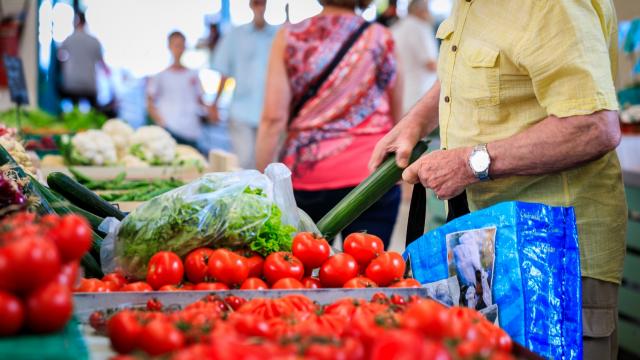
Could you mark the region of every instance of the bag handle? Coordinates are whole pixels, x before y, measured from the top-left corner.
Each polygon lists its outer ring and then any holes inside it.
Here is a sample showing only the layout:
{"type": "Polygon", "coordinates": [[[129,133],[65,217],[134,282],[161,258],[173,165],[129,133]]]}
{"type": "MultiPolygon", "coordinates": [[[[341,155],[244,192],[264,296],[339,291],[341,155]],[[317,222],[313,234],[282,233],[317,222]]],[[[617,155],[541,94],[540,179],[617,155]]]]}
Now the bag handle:
{"type": "MultiPolygon", "coordinates": [[[[420,183],[416,183],[413,187],[409,211],[406,236],[405,241],[405,248],[414,241],[424,235],[424,230],[426,218],[426,188],[420,183]]],[[[463,191],[462,193],[447,201],[448,204],[447,223],[470,212],[468,205],[466,191],[463,191]]]]}
{"type": "Polygon", "coordinates": [[[342,60],[346,54],[355,43],[361,35],[371,24],[369,21],[364,21],[357,30],[353,32],[343,44],[332,60],[318,76],[312,80],[307,89],[300,98],[294,101],[292,105],[288,123],[289,125],[295,119],[305,104],[316,95],[319,90],[342,60]]]}

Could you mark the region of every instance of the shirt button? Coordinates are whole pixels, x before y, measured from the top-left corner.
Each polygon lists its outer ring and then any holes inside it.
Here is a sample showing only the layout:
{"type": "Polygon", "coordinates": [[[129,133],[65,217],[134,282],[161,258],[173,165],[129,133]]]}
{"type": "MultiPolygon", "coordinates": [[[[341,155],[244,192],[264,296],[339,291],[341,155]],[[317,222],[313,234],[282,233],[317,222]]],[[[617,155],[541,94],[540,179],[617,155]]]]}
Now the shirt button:
{"type": "Polygon", "coordinates": [[[445,102],[448,103],[450,102],[450,97],[449,96],[445,96],[444,99],[445,102]]]}
{"type": "Polygon", "coordinates": [[[453,52],[456,52],[458,48],[456,45],[453,45],[451,49],[453,52]]]}

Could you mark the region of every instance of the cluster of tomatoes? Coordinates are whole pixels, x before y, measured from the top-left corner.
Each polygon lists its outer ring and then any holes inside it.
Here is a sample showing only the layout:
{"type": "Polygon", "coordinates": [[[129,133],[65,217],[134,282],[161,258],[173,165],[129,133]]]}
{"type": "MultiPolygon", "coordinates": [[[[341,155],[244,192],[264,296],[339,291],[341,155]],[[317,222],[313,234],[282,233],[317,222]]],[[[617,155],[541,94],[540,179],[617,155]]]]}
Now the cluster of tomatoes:
{"type": "Polygon", "coordinates": [[[78,277],[80,258],[89,250],[92,240],[92,229],[84,218],[76,215],[68,215],[61,217],[54,215],[46,215],[39,219],[32,213],[18,213],[2,220],[0,226],[0,336],[14,335],[22,331],[33,333],[46,333],[58,331],[67,323],[72,314],[72,289],[78,277]]]}
{"type": "Polygon", "coordinates": [[[234,288],[246,290],[325,288],[408,287],[419,287],[420,283],[413,279],[403,279],[406,265],[401,255],[395,252],[385,252],[383,242],[376,236],[364,233],[353,233],[346,237],[344,243],[344,252],[330,256],[331,249],[326,239],[308,232],[300,232],[294,238],[292,244],[292,252],[275,252],[265,258],[252,251],[233,251],[226,249],[199,248],[192,251],[183,260],[173,252],[163,251],[156,253],[148,262],[146,281],[127,283],[123,276],[116,273],[108,274],[102,279],[83,279],[76,291],[87,292],[132,291],[228,290],[234,288]],[[319,269],[316,277],[311,276],[315,269],[319,269]]]}
{"type": "MultiPolygon", "coordinates": [[[[477,359],[503,360],[511,358],[512,341],[504,331],[491,323],[475,310],[461,307],[447,308],[432,300],[416,297],[405,298],[395,295],[390,297],[378,292],[370,301],[351,298],[344,298],[322,306],[301,295],[291,295],[273,299],[257,298],[249,301],[232,295],[224,299],[211,295],[180,310],[165,310],[157,300],[149,300],[146,310],[122,310],[109,317],[103,313],[92,313],[91,323],[97,330],[106,332],[110,338],[113,349],[122,354],[172,355],[170,359],[246,359],[267,358],[290,359],[414,359],[418,360],[477,359]]],[[[120,358],[133,358],[129,355],[120,358]]]]}

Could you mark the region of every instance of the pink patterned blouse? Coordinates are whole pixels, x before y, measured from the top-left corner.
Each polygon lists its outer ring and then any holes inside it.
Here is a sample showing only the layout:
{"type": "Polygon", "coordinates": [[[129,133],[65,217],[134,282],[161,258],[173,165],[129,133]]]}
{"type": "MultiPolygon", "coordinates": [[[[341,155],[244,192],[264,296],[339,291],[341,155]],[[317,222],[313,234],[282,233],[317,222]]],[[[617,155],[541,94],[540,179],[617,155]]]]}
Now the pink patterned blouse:
{"type": "MultiPolygon", "coordinates": [[[[290,125],[282,156],[283,162],[292,169],[294,190],[327,190],[354,186],[360,183],[368,174],[367,163],[375,145],[394,125],[390,110],[390,89],[396,79],[396,62],[394,57],[392,36],[386,28],[373,23],[359,38],[313,98],[308,101],[290,125]]],[[[329,64],[344,42],[364,21],[360,16],[346,14],[319,15],[297,24],[287,25],[285,31],[286,45],[284,59],[294,100],[301,97],[313,79],[329,64]]]]}

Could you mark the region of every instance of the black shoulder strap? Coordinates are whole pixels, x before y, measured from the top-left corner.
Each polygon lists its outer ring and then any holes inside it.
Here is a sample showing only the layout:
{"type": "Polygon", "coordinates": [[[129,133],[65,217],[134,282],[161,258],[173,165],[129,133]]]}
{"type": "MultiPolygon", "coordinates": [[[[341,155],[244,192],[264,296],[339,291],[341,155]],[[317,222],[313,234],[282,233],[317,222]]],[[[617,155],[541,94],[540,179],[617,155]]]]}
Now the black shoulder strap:
{"type": "Polygon", "coordinates": [[[304,105],[317,94],[317,92],[342,60],[346,54],[361,35],[372,23],[365,21],[355,32],[351,34],[347,40],[343,44],[330,63],[325,68],[311,83],[308,87],[306,92],[303,95],[293,102],[289,118],[289,124],[295,119],[304,105]]]}

